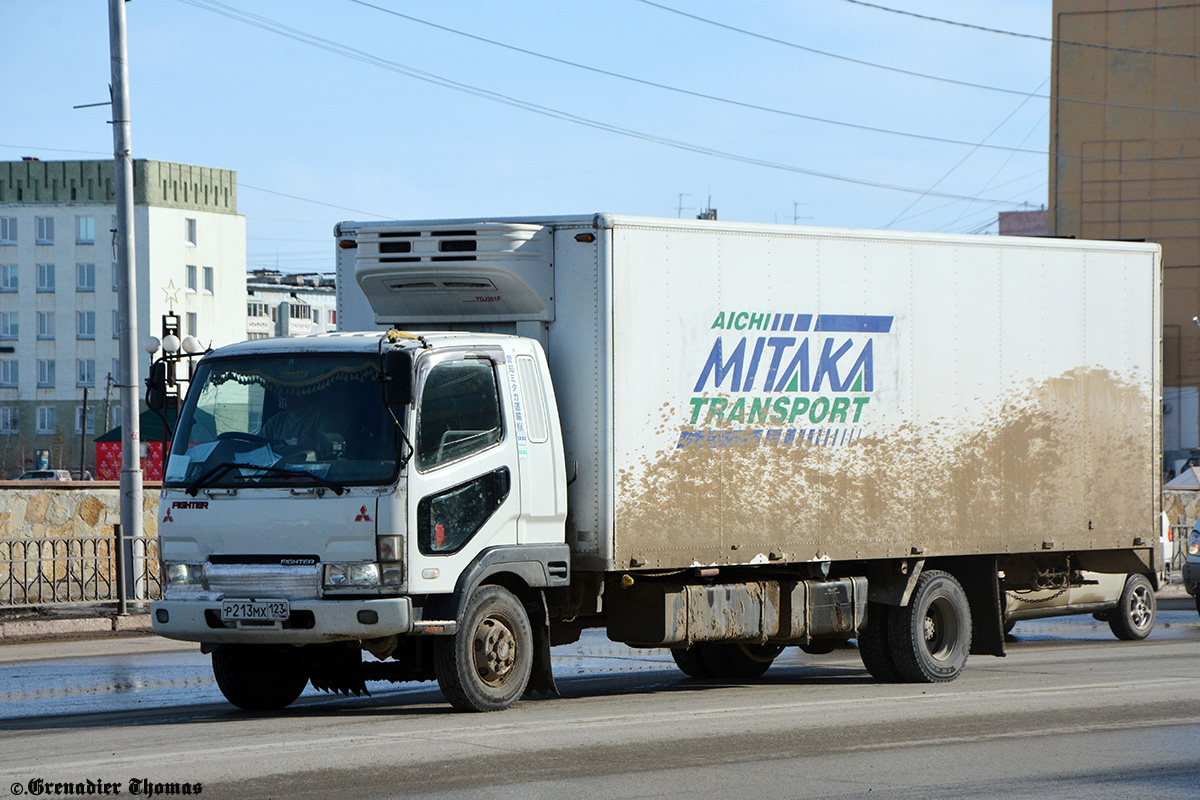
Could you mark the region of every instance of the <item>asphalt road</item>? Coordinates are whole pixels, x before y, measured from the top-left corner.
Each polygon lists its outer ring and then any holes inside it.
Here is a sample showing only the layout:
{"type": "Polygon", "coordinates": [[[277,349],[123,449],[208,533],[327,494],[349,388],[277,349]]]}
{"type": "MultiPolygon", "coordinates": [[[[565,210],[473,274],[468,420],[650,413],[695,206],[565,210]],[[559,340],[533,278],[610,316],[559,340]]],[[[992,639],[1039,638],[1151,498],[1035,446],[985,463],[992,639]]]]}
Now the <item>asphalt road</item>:
{"type": "Polygon", "coordinates": [[[663,651],[634,651],[590,633],[578,645],[554,651],[562,698],[529,700],[506,712],[476,715],[451,712],[433,685],[373,685],[371,698],[340,698],[309,692],[284,713],[251,715],[234,710],[220,699],[205,658],[189,646],[148,639],[0,647],[0,797],[53,783],[120,784],[121,795],[162,796],[185,783],[211,798],[528,797],[820,797],[1195,798],[1200,790],[1200,618],[1188,600],[1160,610],[1159,625],[1146,642],[1122,643],[1089,617],[1021,623],[1006,659],[973,656],[959,681],[942,685],[879,685],[870,680],[852,646],[818,657],[790,649],[761,680],[746,684],[686,679],[663,651]]]}

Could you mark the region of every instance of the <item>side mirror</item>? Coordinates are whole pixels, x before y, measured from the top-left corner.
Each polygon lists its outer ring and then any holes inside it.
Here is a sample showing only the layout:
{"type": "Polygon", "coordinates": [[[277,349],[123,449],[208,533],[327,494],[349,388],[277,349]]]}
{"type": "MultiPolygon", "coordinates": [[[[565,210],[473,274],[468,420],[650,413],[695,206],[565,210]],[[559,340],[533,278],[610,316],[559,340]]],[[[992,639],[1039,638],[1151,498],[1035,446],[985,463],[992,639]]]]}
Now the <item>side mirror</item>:
{"type": "Polygon", "coordinates": [[[146,380],[147,387],[146,398],[147,406],[156,411],[162,411],[166,404],[167,389],[166,382],[166,362],[159,360],[151,365],[149,375],[146,380]]]}
{"type": "Polygon", "coordinates": [[[389,406],[407,406],[413,401],[413,361],[410,352],[399,350],[394,350],[383,353],[383,373],[379,379],[383,382],[385,403],[389,406]]]}

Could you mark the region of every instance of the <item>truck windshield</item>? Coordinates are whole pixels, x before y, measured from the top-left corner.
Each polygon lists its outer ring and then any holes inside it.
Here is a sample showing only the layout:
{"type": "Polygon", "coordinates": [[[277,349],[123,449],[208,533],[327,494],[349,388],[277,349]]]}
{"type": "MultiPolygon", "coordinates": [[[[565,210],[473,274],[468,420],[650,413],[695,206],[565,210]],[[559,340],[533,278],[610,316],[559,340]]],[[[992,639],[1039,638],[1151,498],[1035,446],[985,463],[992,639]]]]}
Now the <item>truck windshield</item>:
{"type": "Polygon", "coordinates": [[[397,420],[403,409],[395,409],[396,420],[385,406],[380,389],[378,359],[368,356],[286,354],[201,361],[194,377],[172,445],[164,477],[165,485],[189,487],[293,486],[305,483],[335,487],[339,493],[345,485],[384,484],[395,480],[400,450],[397,420]]]}

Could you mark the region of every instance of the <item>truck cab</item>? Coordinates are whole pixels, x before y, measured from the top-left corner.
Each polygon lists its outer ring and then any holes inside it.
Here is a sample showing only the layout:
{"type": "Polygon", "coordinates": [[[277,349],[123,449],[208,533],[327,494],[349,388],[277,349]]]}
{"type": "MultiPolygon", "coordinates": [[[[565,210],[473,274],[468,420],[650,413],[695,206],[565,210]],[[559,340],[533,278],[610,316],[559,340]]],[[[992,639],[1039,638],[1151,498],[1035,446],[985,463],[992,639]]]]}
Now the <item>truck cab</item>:
{"type": "MultiPolygon", "coordinates": [[[[377,334],[341,334],[247,342],[211,352],[198,363],[164,475],[159,526],[165,578],[164,599],[153,606],[154,629],[160,635],[199,642],[213,654],[217,681],[229,700],[242,707],[281,707],[297,697],[308,679],[342,691],[362,691],[365,676],[352,667],[362,649],[384,660],[402,651],[405,677],[438,677],[432,648],[408,640],[429,633],[449,642],[479,585],[492,581],[503,612],[481,617],[483,660],[495,665],[475,689],[484,697],[462,701],[471,708],[524,692],[532,667],[533,636],[525,607],[538,605],[537,590],[566,582],[570,556],[564,542],[565,488],[561,435],[543,354],[537,342],[510,336],[450,334],[410,335],[394,331],[377,334]]],[[[441,677],[448,685],[472,680],[480,672],[447,653],[441,677]]]]}

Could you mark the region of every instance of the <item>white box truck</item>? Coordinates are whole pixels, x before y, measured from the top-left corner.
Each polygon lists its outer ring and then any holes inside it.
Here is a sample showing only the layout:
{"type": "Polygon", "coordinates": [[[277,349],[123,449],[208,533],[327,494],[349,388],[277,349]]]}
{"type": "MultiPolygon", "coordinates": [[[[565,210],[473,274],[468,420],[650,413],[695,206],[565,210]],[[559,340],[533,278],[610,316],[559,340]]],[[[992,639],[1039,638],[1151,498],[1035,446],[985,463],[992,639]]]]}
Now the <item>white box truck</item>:
{"type": "Polygon", "coordinates": [[[307,686],[358,694],[372,680],[436,680],[453,706],[473,710],[505,709],[526,692],[553,691],[549,648],[599,627],[618,643],[669,648],[687,675],[746,679],[761,675],[785,646],[818,651],[855,638],[868,672],[882,681],[952,681],[971,653],[1004,655],[1005,595],[1085,586],[1094,574],[1124,575],[1120,596],[1105,608],[1118,635],[1144,636],[1158,561],[1161,302],[1159,248],[1149,244],[909,234],[597,215],[563,217],[341,223],[337,228],[339,330],[358,332],[244,342],[207,353],[197,364],[163,480],[159,529],[166,595],[152,606],[155,631],[202,643],[225,697],[244,709],[285,707],[307,686]]]}

